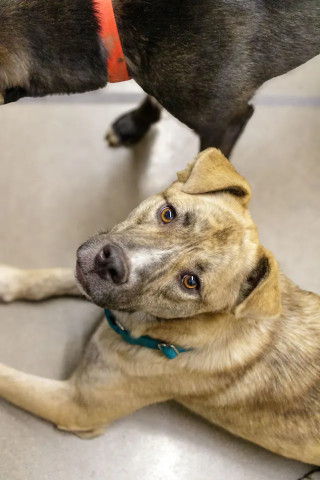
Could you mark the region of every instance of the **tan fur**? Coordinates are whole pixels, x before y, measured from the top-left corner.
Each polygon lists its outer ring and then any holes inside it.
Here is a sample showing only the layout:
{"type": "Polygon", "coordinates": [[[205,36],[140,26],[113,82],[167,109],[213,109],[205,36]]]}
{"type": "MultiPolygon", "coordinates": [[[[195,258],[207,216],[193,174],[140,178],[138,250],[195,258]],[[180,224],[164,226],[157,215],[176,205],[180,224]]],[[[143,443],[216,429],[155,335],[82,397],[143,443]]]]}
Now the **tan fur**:
{"type": "MultiPolygon", "coordinates": [[[[100,434],[111,422],[148,404],[174,399],[210,421],[240,436],[282,455],[320,465],[320,296],[300,289],[281,273],[273,255],[260,244],[256,228],[247,209],[250,196],[250,186],[217,150],[211,149],[201,154],[164,193],[147,200],[130,215],[127,220],[107,234],[96,237],[82,248],[83,258],[88,259],[106,239],[119,240],[136,269],[125,288],[137,292],[127,300],[134,312],[114,312],[118,320],[136,336],[146,334],[170,344],[176,344],[193,349],[170,361],[159,352],[127,344],[103,321],[93,337],[78,368],[69,380],[64,382],[43,379],[19,372],[0,364],[0,396],[21,407],[85,438],[100,434]],[[184,292],[177,280],[182,268],[206,261],[207,270],[203,272],[201,290],[197,293],[184,292]],[[192,226],[178,222],[167,227],[159,223],[156,213],[165,200],[174,205],[182,220],[188,210],[193,216],[192,226]],[[150,261],[152,270],[141,270],[150,261]],[[136,282],[141,282],[141,292],[136,289],[136,282]]],[[[0,295],[7,301],[20,298],[37,299],[52,295],[76,292],[75,283],[71,281],[71,272],[61,270],[24,272],[3,267],[0,271],[0,295]]],[[[115,301],[120,307],[123,295],[117,294],[115,289],[115,301]]]]}
{"type": "Polygon", "coordinates": [[[16,44],[12,49],[11,53],[0,44],[0,60],[1,64],[0,79],[0,104],[4,103],[4,94],[6,89],[18,86],[26,88],[29,86],[30,64],[30,59],[23,45],[16,44]]]}

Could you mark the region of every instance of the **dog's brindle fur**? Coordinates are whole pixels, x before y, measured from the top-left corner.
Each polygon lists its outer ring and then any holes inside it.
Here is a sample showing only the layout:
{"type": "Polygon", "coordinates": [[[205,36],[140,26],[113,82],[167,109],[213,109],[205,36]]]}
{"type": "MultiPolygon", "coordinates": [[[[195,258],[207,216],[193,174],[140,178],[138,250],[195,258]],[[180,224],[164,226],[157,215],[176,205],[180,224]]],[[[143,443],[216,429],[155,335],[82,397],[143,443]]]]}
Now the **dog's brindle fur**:
{"type": "MultiPolygon", "coordinates": [[[[217,146],[228,154],[252,113],[248,103],[254,93],[266,80],[289,71],[320,53],[320,5],[319,0],[204,0],[193,1],[189,0],[114,0],[114,7],[120,35],[130,74],[147,93],[151,95],[170,112],[200,135],[202,147],[217,146]]],[[[93,0],[2,0],[0,4],[0,92],[3,92],[5,103],[25,95],[34,96],[56,93],[71,93],[97,89],[105,85],[108,79],[106,68],[107,51],[102,47],[98,34],[98,26],[93,10],[93,0]]],[[[156,116],[150,99],[145,103],[149,106],[133,118],[131,114],[114,125],[113,140],[129,143],[140,138],[151,124],[159,118],[159,110],[156,116]]]]}
{"type": "MultiPolygon", "coordinates": [[[[146,200],[123,222],[110,231],[93,237],[79,249],[77,274],[83,290],[89,299],[101,306],[112,308],[117,319],[136,336],[145,335],[193,349],[170,361],[158,351],[127,344],[103,321],[88,346],[81,363],[71,378],[65,381],[48,380],[20,372],[0,364],[0,396],[20,407],[82,437],[98,435],[114,420],[152,403],[173,399],[202,416],[236,434],[282,455],[320,465],[320,296],[300,289],[281,273],[273,255],[260,244],[256,228],[247,208],[250,197],[250,187],[218,150],[209,149],[198,156],[166,191],[146,200]],[[122,248],[125,255],[127,272],[124,282],[115,285],[109,277],[101,278],[95,265],[96,258],[103,247],[110,243],[122,248]],[[199,275],[201,286],[198,290],[185,290],[180,279],[186,271],[199,275]],[[163,224],[158,213],[164,205],[174,206],[177,216],[170,224],[163,224]]],[[[41,299],[51,295],[74,294],[78,291],[71,272],[63,270],[24,271],[3,267],[0,271],[0,293],[3,300],[26,299],[41,299]]]]}

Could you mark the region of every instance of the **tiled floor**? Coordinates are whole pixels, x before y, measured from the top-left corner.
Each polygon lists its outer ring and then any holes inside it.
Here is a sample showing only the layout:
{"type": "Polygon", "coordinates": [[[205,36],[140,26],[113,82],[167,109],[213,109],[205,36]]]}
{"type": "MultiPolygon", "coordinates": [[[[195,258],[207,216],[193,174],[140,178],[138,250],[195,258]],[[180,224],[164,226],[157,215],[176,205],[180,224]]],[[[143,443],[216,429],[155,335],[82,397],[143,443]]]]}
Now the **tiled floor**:
{"type": "MultiPolygon", "coordinates": [[[[163,121],[134,149],[109,150],[103,140],[107,125],[119,114],[134,106],[142,92],[131,83],[92,94],[21,102],[1,108],[0,153],[0,262],[26,267],[73,266],[76,247],[90,234],[119,222],[142,198],[164,187],[197,151],[197,140],[190,131],[165,113],[163,121]]],[[[111,480],[164,480],[248,480],[296,480],[309,467],[276,456],[213,427],[174,404],[153,406],[115,423],[104,436],[87,442],[58,431],[48,424],[0,401],[0,480],[82,480],[107,478],[111,480]]],[[[264,87],[255,99],[256,111],[231,160],[253,185],[252,213],[259,227],[264,244],[276,254],[284,271],[302,286],[320,293],[319,261],[320,209],[320,57],[291,74],[273,81],[264,87]]],[[[37,304],[21,303],[0,307],[0,361],[28,372],[55,378],[65,377],[77,363],[84,341],[102,314],[99,309],[82,300],[56,299],[37,304]]]]}

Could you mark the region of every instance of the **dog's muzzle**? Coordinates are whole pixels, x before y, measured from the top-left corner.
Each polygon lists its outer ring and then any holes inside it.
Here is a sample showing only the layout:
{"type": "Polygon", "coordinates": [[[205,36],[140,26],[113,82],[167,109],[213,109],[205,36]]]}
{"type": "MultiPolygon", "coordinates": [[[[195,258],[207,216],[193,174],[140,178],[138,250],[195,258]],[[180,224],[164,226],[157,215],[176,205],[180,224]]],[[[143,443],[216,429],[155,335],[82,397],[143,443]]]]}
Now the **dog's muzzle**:
{"type": "Polygon", "coordinates": [[[76,277],[85,291],[90,290],[88,283],[89,277],[98,279],[104,283],[114,287],[120,286],[128,282],[129,274],[129,263],[124,251],[119,245],[107,242],[104,246],[93,244],[89,241],[79,248],[77,254],[76,277]]]}
{"type": "Polygon", "coordinates": [[[119,285],[126,283],[128,279],[129,274],[128,263],[124,253],[121,247],[114,245],[109,244],[103,247],[95,257],[94,266],[94,271],[103,279],[112,281],[114,284],[119,285]]]}

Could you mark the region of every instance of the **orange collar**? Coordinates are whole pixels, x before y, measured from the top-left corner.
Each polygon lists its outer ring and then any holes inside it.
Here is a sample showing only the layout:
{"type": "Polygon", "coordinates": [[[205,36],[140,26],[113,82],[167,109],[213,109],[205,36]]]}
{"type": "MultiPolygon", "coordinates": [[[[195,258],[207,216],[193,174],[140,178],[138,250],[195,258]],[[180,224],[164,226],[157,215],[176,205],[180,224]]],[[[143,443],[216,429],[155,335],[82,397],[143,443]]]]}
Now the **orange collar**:
{"type": "Polygon", "coordinates": [[[130,79],[128,72],[127,67],[122,48],[113,8],[112,0],[94,0],[96,13],[100,27],[100,36],[108,52],[108,61],[107,59],[108,66],[109,82],[114,83],[125,81],[130,79]]]}

